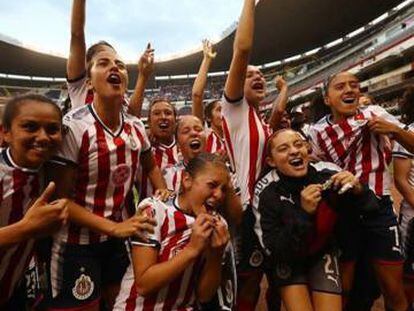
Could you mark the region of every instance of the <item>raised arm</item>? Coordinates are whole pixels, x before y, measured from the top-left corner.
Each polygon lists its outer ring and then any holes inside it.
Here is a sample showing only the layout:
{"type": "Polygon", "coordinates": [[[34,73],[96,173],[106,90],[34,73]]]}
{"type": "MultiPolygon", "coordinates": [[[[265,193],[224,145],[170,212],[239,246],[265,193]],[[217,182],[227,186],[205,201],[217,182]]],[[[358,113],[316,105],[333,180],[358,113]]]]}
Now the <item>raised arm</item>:
{"type": "Polygon", "coordinates": [[[140,118],[142,110],[142,106],[144,99],[144,92],[148,81],[154,70],[154,50],[149,42],[145,51],[140,58],[138,64],[138,76],[134,91],[130,99],[129,108],[129,113],[139,118],[140,118]]]}
{"type": "Polygon", "coordinates": [[[274,80],[277,90],[278,88],[279,93],[276,99],[273,104],[272,108],[272,112],[269,120],[269,124],[271,128],[275,131],[279,129],[280,125],[280,122],[283,116],[283,114],[286,109],[286,107],[288,99],[288,86],[285,80],[280,76],[276,76],[275,80],[274,80]]]}
{"type": "Polygon", "coordinates": [[[203,59],[201,64],[199,70],[198,74],[194,82],[192,90],[192,114],[197,117],[201,120],[204,121],[203,101],[203,97],[205,88],[207,81],[207,76],[212,60],[216,57],[217,53],[213,51],[212,43],[205,39],[203,42],[203,59]]]}
{"type": "Polygon", "coordinates": [[[243,95],[243,89],[246,72],[253,43],[254,25],[255,0],[245,0],[238,26],[233,47],[233,55],[224,91],[226,96],[231,100],[235,100],[240,99],[243,95]]]}
{"type": "Polygon", "coordinates": [[[86,0],[73,0],[72,6],[71,19],[71,29],[70,48],[66,71],[68,81],[80,78],[84,74],[86,70],[85,65],[85,56],[86,52],[85,35],[84,29],[85,25],[85,4],[86,0]]]}

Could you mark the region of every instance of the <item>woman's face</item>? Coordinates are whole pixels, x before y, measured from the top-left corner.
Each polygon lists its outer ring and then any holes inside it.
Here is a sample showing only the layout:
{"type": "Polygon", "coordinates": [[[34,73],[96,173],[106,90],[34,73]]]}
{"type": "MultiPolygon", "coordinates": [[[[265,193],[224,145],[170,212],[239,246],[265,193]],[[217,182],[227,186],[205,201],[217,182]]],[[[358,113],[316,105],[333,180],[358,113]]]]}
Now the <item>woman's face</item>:
{"type": "Polygon", "coordinates": [[[272,138],[270,142],[271,146],[271,150],[270,154],[266,159],[269,166],[276,169],[286,176],[295,177],[301,177],[306,175],[308,170],[309,156],[307,142],[302,138],[300,134],[292,130],[284,130],[272,138]]]}
{"type": "Polygon", "coordinates": [[[183,179],[183,190],[192,206],[193,206],[193,211],[196,215],[202,212],[207,212],[217,210],[218,207],[223,204],[229,183],[229,174],[224,166],[210,163],[209,163],[204,167],[192,178],[187,172],[184,172],[183,179]]]}
{"type": "Polygon", "coordinates": [[[50,104],[31,100],[29,100],[19,106],[17,114],[12,121],[10,130],[4,131],[4,140],[10,147],[12,157],[14,162],[18,165],[26,168],[35,169],[39,167],[52,156],[60,145],[62,140],[61,121],[61,116],[57,109],[50,104]]]}
{"type": "Polygon", "coordinates": [[[155,137],[156,140],[160,142],[168,141],[173,139],[174,133],[176,126],[176,121],[174,111],[172,106],[167,102],[161,101],[154,104],[151,108],[149,119],[149,125],[151,136],[155,137]]]}
{"type": "Polygon", "coordinates": [[[179,148],[185,160],[188,161],[196,156],[205,150],[206,137],[203,125],[200,119],[196,117],[192,116],[182,116],[179,122],[177,129],[177,140],[179,148]]]}
{"type": "Polygon", "coordinates": [[[348,72],[341,72],[334,77],[330,83],[328,87],[327,94],[325,98],[325,102],[331,109],[334,116],[339,118],[351,116],[355,114],[359,105],[360,89],[359,80],[352,74],[348,72]]]}
{"type": "Polygon", "coordinates": [[[91,87],[99,96],[103,97],[122,98],[127,90],[128,82],[128,77],[127,68],[125,64],[113,50],[106,49],[97,53],[92,60],[89,74],[90,74],[89,82],[91,87]]]}

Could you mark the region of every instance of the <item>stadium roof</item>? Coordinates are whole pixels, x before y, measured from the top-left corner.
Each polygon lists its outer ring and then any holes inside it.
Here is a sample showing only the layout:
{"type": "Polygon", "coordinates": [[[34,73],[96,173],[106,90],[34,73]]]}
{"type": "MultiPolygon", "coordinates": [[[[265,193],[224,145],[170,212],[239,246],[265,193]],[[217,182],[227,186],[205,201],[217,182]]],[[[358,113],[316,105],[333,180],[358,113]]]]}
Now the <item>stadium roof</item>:
{"type": "MultiPolygon", "coordinates": [[[[251,62],[255,64],[262,64],[300,54],[333,41],[365,25],[385,12],[404,1],[398,0],[368,0],[360,1],[338,0],[296,0],[292,1],[272,0],[260,0],[256,13],[255,42],[251,62]]],[[[29,50],[0,40],[0,73],[9,74],[26,75],[38,77],[65,77],[66,59],[29,50]]],[[[193,73],[197,73],[201,58],[201,52],[156,64],[156,76],[164,76],[193,73]]],[[[219,53],[211,68],[212,72],[227,70],[231,59],[234,32],[215,45],[219,53]]],[[[136,76],[136,65],[130,65],[130,73],[134,82],[136,76]]]]}

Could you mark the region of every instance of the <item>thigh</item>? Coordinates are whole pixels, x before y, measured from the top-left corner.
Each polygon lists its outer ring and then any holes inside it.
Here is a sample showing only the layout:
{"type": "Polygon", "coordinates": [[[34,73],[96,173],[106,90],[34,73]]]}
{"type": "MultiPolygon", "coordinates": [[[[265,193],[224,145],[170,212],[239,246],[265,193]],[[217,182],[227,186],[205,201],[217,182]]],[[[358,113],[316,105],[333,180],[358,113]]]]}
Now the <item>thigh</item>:
{"type": "Polygon", "coordinates": [[[342,304],[341,295],[329,293],[317,292],[313,291],[315,292],[312,292],[312,296],[313,306],[315,311],[334,311],[338,310],[338,311],[342,310],[342,304]]]}
{"type": "Polygon", "coordinates": [[[54,243],[52,250],[52,254],[50,272],[52,295],[51,306],[54,309],[81,308],[92,307],[99,304],[101,293],[101,268],[100,261],[96,259],[94,247],[90,245],[74,245],[63,243],[54,243]]]}
{"type": "Polygon", "coordinates": [[[280,288],[280,293],[283,303],[285,307],[286,311],[313,311],[311,299],[307,285],[291,285],[289,286],[284,286],[280,288]]]}

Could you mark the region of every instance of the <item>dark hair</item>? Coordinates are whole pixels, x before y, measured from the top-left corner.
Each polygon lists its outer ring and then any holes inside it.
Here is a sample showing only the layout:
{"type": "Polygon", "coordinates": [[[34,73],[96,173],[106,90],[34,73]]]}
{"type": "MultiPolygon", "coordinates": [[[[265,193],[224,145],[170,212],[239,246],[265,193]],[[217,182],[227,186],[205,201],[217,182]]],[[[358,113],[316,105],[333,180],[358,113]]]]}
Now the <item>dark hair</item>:
{"type": "Polygon", "coordinates": [[[311,123],[315,123],[321,119],[323,117],[330,114],[331,112],[330,108],[325,104],[324,94],[323,93],[321,89],[319,89],[314,96],[311,101],[311,103],[309,107],[309,122],[311,123]]]}
{"type": "Polygon", "coordinates": [[[401,107],[402,121],[407,124],[413,123],[414,121],[414,86],[409,86],[405,91],[402,98],[401,107]]]}
{"type": "Polygon", "coordinates": [[[116,51],[112,45],[105,41],[100,41],[94,44],[89,47],[86,53],[87,75],[89,78],[90,76],[90,72],[93,64],[92,61],[93,57],[100,51],[100,47],[105,46],[106,46],[116,51]]]}
{"type": "Polygon", "coordinates": [[[151,112],[155,104],[162,102],[166,102],[169,106],[170,105],[173,111],[174,116],[175,120],[177,117],[177,113],[176,108],[169,99],[160,97],[158,98],[153,99],[149,106],[148,111],[148,122],[150,122],[150,120],[151,112]]]}
{"type": "Polygon", "coordinates": [[[114,50],[115,51],[114,47],[107,42],[102,40],[103,41],[98,41],[98,42],[92,45],[87,49],[86,54],[86,63],[90,63],[92,59],[97,53],[98,52],[100,47],[102,46],[106,46],[114,50]]]}
{"type": "Polygon", "coordinates": [[[212,123],[207,120],[210,119],[211,121],[212,116],[212,112],[215,108],[218,103],[220,103],[220,100],[216,99],[211,101],[210,101],[205,105],[204,112],[205,119],[209,127],[211,124],[212,123]]]}
{"type": "Polygon", "coordinates": [[[22,95],[14,97],[7,102],[4,111],[2,121],[3,129],[7,131],[11,130],[12,123],[18,112],[21,105],[28,101],[34,101],[52,105],[58,112],[61,119],[62,113],[58,106],[52,100],[45,96],[38,94],[29,93],[29,94],[22,95]]]}
{"type": "Polygon", "coordinates": [[[216,154],[203,152],[198,155],[190,160],[187,164],[185,168],[185,170],[190,176],[194,177],[200,172],[204,169],[207,164],[211,164],[216,166],[220,166],[227,171],[227,167],[225,163],[222,159],[221,157],[216,154]]]}

